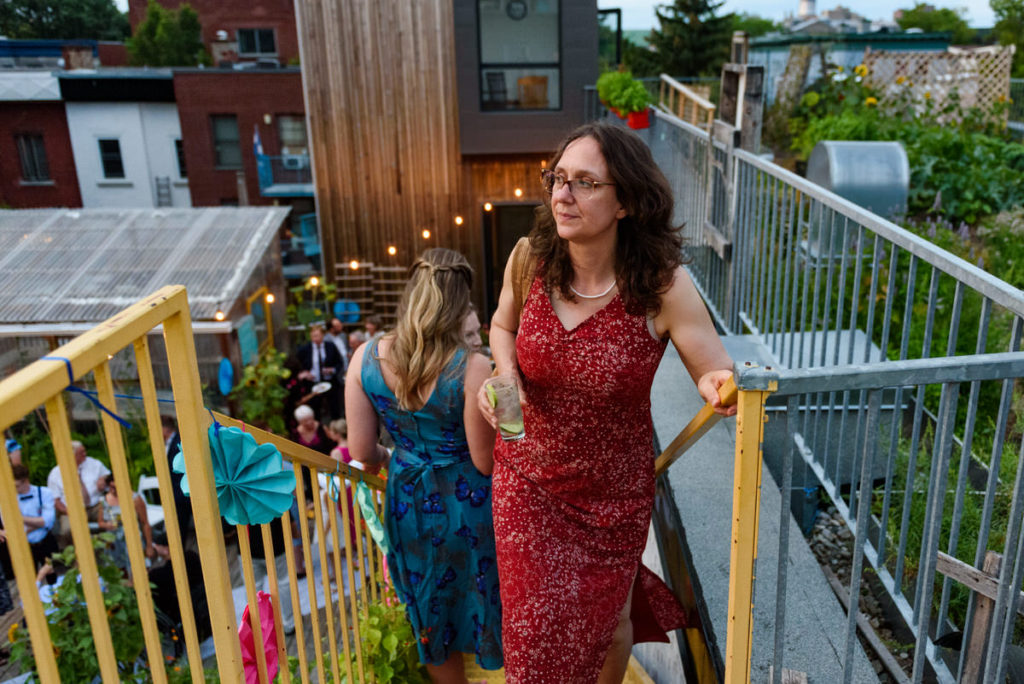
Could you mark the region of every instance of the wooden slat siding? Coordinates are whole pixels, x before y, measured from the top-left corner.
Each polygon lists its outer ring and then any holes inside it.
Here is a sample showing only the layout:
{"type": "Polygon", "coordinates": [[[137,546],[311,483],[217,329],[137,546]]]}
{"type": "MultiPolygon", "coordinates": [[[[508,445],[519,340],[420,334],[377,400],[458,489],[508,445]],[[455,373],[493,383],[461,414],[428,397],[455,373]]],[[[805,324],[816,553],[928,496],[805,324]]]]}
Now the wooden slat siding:
{"type": "MultiPolygon", "coordinates": [[[[485,265],[492,257],[484,253],[483,232],[483,204],[488,201],[493,204],[506,203],[539,204],[546,198],[539,179],[542,161],[546,163],[550,154],[496,157],[467,157],[463,163],[463,198],[461,204],[467,208],[464,217],[463,231],[466,237],[466,247],[462,250],[474,269],[474,300],[479,304],[483,302],[485,265]],[[523,189],[523,196],[517,199],[513,193],[516,187],[523,189]]],[[[481,321],[488,322],[493,312],[485,312],[480,310],[481,321]]],[[[505,263],[499,263],[495,268],[502,270],[505,263]]]]}
{"type": "Polygon", "coordinates": [[[333,283],[341,265],[353,259],[405,266],[425,246],[419,232],[428,227],[434,233],[429,243],[466,251],[465,228],[457,229],[451,219],[460,212],[458,130],[454,56],[454,19],[450,0],[297,0],[297,19],[309,131],[313,142],[312,160],[326,275],[333,283]],[[395,258],[386,253],[391,243],[399,250],[395,258]]]}

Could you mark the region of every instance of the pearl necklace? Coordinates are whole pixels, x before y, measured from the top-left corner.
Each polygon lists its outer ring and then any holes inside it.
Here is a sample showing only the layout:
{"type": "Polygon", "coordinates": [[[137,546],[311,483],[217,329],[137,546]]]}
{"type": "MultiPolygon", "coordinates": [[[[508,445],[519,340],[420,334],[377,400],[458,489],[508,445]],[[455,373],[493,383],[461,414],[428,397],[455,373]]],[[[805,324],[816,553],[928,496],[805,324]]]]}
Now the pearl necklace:
{"type": "Polygon", "coordinates": [[[610,286],[606,290],[599,294],[589,295],[584,294],[575,289],[570,283],[569,288],[574,295],[584,299],[599,299],[609,294],[616,285],[616,281],[614,279],[610,286]]]}

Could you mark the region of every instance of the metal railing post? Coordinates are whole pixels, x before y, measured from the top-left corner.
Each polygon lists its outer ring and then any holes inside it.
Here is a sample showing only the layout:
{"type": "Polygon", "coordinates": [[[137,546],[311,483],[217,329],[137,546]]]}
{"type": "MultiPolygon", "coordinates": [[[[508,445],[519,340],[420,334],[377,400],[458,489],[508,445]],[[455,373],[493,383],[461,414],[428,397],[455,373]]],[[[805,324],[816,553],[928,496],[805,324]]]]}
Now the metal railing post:
{"type": "Polygon", "coordinates": [[[750,682],[750,673],[752,638],[753,586],[755,574],[762,466],[762,446],[764,430],[766,398],[774,390],[744,390],[743,373],[755,368],[748,363],[744,366],[737,365],[735,375],[739,380],[735,454],[727,634],[724,681],[730,684],[750,682]]]}

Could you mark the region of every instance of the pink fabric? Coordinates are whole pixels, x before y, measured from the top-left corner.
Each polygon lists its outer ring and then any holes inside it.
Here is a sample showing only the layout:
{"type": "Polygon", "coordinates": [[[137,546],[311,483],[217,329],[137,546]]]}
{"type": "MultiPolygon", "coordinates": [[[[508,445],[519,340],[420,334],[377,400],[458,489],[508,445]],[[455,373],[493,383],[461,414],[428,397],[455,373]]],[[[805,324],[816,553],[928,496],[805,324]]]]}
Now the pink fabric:
{"type": "MultiPolygon", "coordinates": [[[[273,680],[278,671],[278,659],[277,640],[271,596],[260,590],[257,594],[257,603],[259,610],[261,627],[267,666],[268,681],[273,680]]],[[[256,652],[254,645],[254,636],[251,624],[249,605],[244,610],[239,630],[239,634],[246,684],[255,684],[259,681],[256,652]]]]}

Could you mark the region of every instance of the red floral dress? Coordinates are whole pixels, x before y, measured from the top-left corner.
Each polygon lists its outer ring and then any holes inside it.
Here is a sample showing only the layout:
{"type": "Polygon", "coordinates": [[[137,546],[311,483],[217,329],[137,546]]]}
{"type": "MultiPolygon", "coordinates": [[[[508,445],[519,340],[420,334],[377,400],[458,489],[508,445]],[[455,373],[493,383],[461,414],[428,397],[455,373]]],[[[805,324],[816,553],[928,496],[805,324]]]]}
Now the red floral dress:
{"type": "Polygon", "coordinates": [[[650,414],[650,387],[667,342],[650,336],[645,315],[628,314],[619,296],[569,332],[557,317],[539,279],[535,280],[522,312],[516,347],[528,404],[524,405],[525,438],[515,442],[498,441],[493,482],[494,520],[501,591],[506,676],[509,683],[589,683],[597,680],[627,595],[633,590],[634,641],[666,640],[665,631],[685,626],[685,614],[667,587],[640,563],[650,522],[654,495],[653,429],[650,414]]]}

